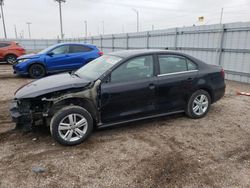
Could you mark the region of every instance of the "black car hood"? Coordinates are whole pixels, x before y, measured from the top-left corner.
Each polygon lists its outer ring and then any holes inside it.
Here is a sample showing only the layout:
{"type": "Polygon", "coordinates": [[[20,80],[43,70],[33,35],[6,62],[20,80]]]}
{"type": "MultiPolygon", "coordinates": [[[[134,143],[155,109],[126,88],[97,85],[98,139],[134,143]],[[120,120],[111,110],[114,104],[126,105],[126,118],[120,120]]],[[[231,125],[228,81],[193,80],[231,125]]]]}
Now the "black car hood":
{"type": "Polygon", "coordinates": [[[90,84],[90,81],[83,78],[79,78],[79,77],[75,75],[71,75],[70,73],[62,73],[64,74],[60,74],[52,76],[51,76],[34,81],[26,85],[25,85],[18,90],[16,91],[15,96],[16,99],[31,98],[37,97],[46,94],[57,91],[59,91],[72,88],[78,88],[85,87],[90,84]]]}

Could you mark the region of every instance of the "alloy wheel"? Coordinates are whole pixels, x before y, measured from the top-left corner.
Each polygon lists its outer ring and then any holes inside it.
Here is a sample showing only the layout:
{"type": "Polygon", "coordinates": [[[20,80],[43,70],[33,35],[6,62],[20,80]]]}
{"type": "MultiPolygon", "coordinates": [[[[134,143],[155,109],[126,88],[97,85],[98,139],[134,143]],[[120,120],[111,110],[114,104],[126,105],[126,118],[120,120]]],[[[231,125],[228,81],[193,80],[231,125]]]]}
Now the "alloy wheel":
{"type": "Polygon", "coordinates": [[[16,63],[16,57],[11,55],[12,56],[8,56],[6,60],[9,64],[13,64],[12,65],[16,63]]]}
{"type": "Polygon", "coordinates": [[[79,114],[69,114],[61,120],[58,127],[58,131],[61,138],[65,140],[65,141],[72,142],[76,141],[82,138],[86,133],[88,128],[88,124],[86,118],[79,114]]]}
{"type": "Polygon", "coordinates": [[[194,100],[192,105],[193,113],[199,116],[203,115],[207,111],[209,103],[208,100],[207,96],[203,94],[201,94],[197,96],[194,100]]]}

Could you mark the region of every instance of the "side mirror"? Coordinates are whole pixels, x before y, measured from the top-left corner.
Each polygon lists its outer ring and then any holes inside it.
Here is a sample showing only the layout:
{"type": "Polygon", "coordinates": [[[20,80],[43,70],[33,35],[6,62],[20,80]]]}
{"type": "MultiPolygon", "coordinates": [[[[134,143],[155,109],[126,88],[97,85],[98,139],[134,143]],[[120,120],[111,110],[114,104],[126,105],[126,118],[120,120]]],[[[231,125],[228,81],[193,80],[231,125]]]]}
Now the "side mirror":
{"type": "Polygon", "coordinates": [[[109,75],[103,77],[105,77],[102,81],[102,83],[109,83],[111,80],[111,75],[112,74],[108,73],[109,75]]]}
{"type": "Polygon", "coordinates": [[[53,56],[55,54],[52,52],[48,52],[47,55],[49,56],[53,56]]]}

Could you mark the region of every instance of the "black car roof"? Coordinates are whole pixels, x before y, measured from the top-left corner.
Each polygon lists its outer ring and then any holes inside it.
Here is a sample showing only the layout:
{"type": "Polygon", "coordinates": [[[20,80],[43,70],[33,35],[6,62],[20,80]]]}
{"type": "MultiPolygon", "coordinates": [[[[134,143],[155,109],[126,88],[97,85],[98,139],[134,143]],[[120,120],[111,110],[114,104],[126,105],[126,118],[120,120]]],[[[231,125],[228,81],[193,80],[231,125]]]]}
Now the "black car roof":
{"type": "Polygon", "coordinates": [[[183,56],[196,63],[197,64],[199,64],[199,67],[205,67],[209,64],[207,64],[199,59],[196,58],[187,54],[180,52],[168,50],[156,49],[142,49],[138,50],[126,50],[120,51],[109,53],[107,54],[120,57],[127,59],[127,58],[131,58],[137,56],[143,55],[158,54],[164,53],[165,54],[174,55],[178,55],[183,56]]]}
{"type": "Polygon", "coordinates": [[[126,58],[139,55],[143,55],[157,53],[173,54],[177,54],[184,55],[184,54],[179,52],[166,50],[156,49],[143,49],[139,50],[126,50],[120,51],[109,53],[107,54],[121,57],[126,58]]]}

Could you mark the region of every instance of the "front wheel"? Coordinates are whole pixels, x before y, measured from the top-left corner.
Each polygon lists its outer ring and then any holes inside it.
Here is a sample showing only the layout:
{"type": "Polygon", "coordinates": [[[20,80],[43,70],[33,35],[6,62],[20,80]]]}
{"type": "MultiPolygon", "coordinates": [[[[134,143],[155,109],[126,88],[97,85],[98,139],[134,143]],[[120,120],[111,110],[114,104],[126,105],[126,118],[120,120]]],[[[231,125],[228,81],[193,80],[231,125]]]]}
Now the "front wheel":
{"type": "Polygon", "coordinates": [[[190,98],[189,99],[186,109],[186,114],[190,117],[194,119],[200,118],[205,116],[208,111],[209,111],[211,103],[211,98],[208,92],[204,90],[199,90],[195,92],[194,92],[190,98]]]}
{"type": "Polygon", "coordinates": [[[52,135],[57,142],[63,145],[69,145],[67,146],[76,145],[82,143],[84,140],[88,138],[93,130],[93,121],[92,117],[89,112],[85,109],[81,107],[71,105],[73,106],[65,107],[63,108],[56,113],[52,118],[50,125],[50,130],[52,135]]]}
{"type": "Polygon", "coordinates": [[[39,64],[34,64],[30,66],[29,71],[29,75],[33,78],[41,78],[45,76],[46,75],[46,71],[43,65],[39,64]]]}

